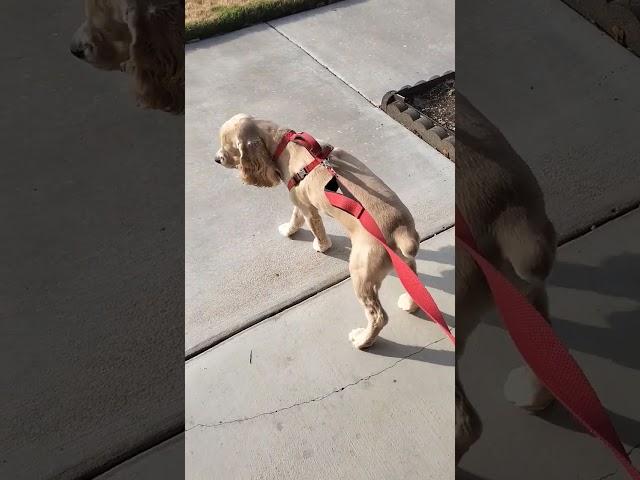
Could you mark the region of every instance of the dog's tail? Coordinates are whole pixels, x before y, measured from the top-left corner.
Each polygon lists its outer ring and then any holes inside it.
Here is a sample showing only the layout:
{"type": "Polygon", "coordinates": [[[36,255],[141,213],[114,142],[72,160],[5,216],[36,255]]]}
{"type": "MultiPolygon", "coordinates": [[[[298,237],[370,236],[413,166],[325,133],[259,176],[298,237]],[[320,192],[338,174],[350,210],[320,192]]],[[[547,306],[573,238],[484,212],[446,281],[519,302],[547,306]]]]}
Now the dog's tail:
{"type": "Polygon", "coordinates": [[[545,214],[534,217],[528,216],[523,212],[511,212],[500,217],[496,223],[496,236],[503,255],[509,262],[517,275],[524,280],[532,284],[544,282],[551,270],[556,255],[556,233],[554,227],[545,214]]]}
{"type": "Polygon", "coordinates": [[[419,250],[419,236],[415,229],[416,228],[411,228],[405,225],[401,225],[393,231],[393,239],[397,247],[404,256],[410,258],[414,258],[419,250]]]}

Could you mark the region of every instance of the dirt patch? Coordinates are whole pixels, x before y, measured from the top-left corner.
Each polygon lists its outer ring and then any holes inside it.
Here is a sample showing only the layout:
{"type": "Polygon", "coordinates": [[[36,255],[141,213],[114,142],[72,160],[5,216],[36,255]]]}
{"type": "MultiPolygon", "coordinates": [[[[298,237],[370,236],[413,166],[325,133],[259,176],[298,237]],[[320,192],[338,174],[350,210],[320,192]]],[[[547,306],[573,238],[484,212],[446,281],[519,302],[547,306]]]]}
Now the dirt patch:
{"type": "Polygon", "coordinates": [[[424,114],[451,132],[455,132],[455,79],[449,79],[444,82],[437,85],[427,91],[420,94],[411,99],[411,103],[424,114]]]}

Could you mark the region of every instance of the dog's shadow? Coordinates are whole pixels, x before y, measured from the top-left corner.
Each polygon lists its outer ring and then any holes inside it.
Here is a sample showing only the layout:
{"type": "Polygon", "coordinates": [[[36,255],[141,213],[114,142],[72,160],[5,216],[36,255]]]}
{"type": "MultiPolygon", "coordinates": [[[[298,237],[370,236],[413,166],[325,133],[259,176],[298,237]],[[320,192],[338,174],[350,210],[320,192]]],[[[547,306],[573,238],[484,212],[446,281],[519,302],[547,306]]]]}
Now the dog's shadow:
{"type": "Polygon", "coordinates": [[[433,349],[428,346],[407,345],[396,342],[383,337],[379,336],[373,345],[366,350],[367,353],[401,359],[409,359],[424,362],[431,364],[446,366],[455,366],[455,355],[453,351],[433,349]]]}
{"type": "Polygon", "coordinates": [[[456,480],[490,480],[486,478],[478,476],[477,475],[462,469],[458,467],[456,467],[456,471],[455,476],[456,480]]]}
{"type": "MultiPolygon", "coordinates": [[[[338,235],[326,234],[332,243],[332,247],[323,254],[347,262],[349,261],[351,250],[351,242],[347,237],[338,235]]],[[[311,244],[314,239],[312,232],[302,227],[298,232],[289,237],[292,241],[305,242],[311,244]]]]}

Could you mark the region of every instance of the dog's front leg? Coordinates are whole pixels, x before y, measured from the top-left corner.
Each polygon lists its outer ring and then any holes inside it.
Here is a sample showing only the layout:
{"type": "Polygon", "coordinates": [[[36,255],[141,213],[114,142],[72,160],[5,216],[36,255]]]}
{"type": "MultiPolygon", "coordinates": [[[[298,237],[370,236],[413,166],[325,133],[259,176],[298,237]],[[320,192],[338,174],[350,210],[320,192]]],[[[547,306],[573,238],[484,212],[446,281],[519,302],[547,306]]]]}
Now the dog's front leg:
{"type": "Polygon", "coordinates": [[[302,212],[298,206],[294,206],[290,221],[279,226],[278,230],[283,236],[288,237],[295,234],[302,226],[305,220],[302,212]]]}
{"type": "Polygon", "coordinates": [[[320,215],[317,209],[311,208],[303,213],[307,223],[314,236],[313,247],[317,252],[323,253],[329,249],[332,245],[331,241],[327,235],[320,215]]]}

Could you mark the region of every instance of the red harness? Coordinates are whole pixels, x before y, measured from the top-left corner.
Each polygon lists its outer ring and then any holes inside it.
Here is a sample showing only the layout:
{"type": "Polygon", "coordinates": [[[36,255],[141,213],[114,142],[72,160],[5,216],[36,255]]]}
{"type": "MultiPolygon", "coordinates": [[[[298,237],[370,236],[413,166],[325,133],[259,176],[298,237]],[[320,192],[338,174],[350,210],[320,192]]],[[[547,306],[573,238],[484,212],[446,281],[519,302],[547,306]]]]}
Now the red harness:
{"type": "MultiPolygon", "coordinates": [[[[455,339],[445,321],[434,300],[421,283],[417,276],[398,254],[393,251],[388,245],[381,230],[373,218],[361,203],[356,200],[330,190],[325,187],[325,194],[328,200],[333,206],[342,210],[356,218],[366,230],[380,242],[390,256],[393,265],[403,286],[415,302],[431,320],[438,324],[448,338],[455,346],[455,339]]],[[[299,184],[313,169],[322,164],[332,174],[338,185],[344,190],[338,181],[339,177],[333,168],[327,164],[327,159],[333,147],[322,148],[312,136],[304,132],[300,133],[289,131],[283,137],[275,151],[273,160],[276,161],[290,142],[294,142],[306,148],[313,157],[313,161],[294,175],[287,185],[290,190],[299,184]]]]}
{"type": "MultiPolygon", "coordinates": [[[[634,468],[604,408],[585,375],[548,323],[526,299],[477,249],[470,230],[460,212],[456,208],[456,243],[466,250],[482,271],[491,290],[496,306],[515,345],[530,368],[547,388],[591,434],[602,441],[613,453],[633,480],[640,480],[640,472],[634,468]]],[[[435,303],[416,275],[387,244],[376,222],[358,201],[325,188],[325,195],[331,204],[357,218],[366,230],[380,242],[389,254],[401,282],[406,290],[428,317],[438,324],[455,345],[455,340],[435,303]]],[[[283,137],[274,154],[274,161],[278,159],[290,141],[296,143],[307,149],[313,157],[313,161],[294,175],[287,185],[290,190],[296,186],[318,165],[324,165],[337,182],[338,177],[334,169],[328,165],[327,160],[332,148],[323,149],[311,135],[289,131],[283,137]]]]}

